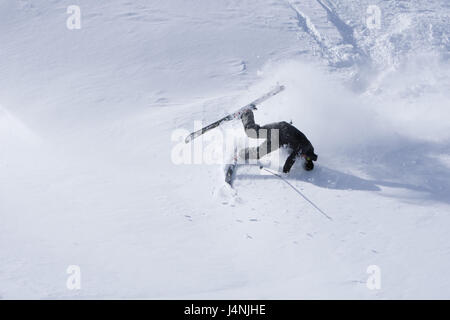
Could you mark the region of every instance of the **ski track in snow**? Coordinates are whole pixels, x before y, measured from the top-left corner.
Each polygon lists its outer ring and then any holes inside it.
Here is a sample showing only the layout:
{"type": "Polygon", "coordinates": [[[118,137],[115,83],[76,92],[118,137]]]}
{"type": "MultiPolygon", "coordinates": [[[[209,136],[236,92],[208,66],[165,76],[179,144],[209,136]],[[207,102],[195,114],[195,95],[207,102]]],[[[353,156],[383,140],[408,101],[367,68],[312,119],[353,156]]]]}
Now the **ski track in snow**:
{"type": "Polygon", "coordinates": [[[354,47],[354,41],[347,42],[352,37],[348,34],[349,30],[344,30],[344,26],[350,28],[342,22],[333,11],[326,6],[323,2],[319,1],[315,2],[311,1],[306,3],[288,1],[289,5],[296,13],[299,26],[312,37],[319,47],[320,52],[323,57],[328,60],[329,64],[336,67],[348,67],[352,65],[352,61],[349,61],[348,52],[347,54],[348,49],[343,45],[348,44],[354,47]],[[333,21],[333,26],[336,28],[330,28],[328,21],[329,20],[333,21]],[[310,14],[303,12],[306,8],[310,14]],[[342,39],[339,38],[338,34],[344,38],[342,39]],[[318,30],[319,25],[322,32],[318,30]]]}
{"type": "Polygon", "coordinates": [[[370,55],[363,49],[359,46],[357,41],[354,36],[354,28],[342,20],[337,13],[333,4],[329,1],[316,0],[307,2],[293,1],[288,1],[289,5],[296,14],[299,27],[308,34],[309,34],[318,47],[319,54],[327,61],[328,65],[339,70],[346,69],[354,69],[352,79],[353,87],[359,91],[366,89],[368,85],[368,81],[367,77],[374,72],[370,55]],[[308,14],[303,11],[301,11],[307,9],[308,14]]]}

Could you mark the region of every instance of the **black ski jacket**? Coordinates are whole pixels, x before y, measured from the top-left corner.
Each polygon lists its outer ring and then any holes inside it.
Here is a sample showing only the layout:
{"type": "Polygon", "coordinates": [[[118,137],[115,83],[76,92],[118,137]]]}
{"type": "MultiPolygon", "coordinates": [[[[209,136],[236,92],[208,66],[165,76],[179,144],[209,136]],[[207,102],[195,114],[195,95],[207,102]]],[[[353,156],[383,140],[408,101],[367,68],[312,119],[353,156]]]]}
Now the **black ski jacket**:
{"type": "Polygon", "coordinates": [[[277,129],[279,136],[278,135],[279,142],[278,147],[286,147],[292,150],[283,167],[283,172],[289,172],[296,160],[297,156],[303,156],[313,161],[317,161],[317,156],[314,152],[314,148],[311,143],[303,133],[291,124],[285,121],[273,123],[261,126],[255,123],[253,111],[248,109],[242,116],[242,121],[247,135],[252,138],[260,138],[261,129],[267,130],[265,133],[269,147],[268,153],[275,151],[273,141],[269,141],[274,138],[272,138],[271,130],[277,129]]]}

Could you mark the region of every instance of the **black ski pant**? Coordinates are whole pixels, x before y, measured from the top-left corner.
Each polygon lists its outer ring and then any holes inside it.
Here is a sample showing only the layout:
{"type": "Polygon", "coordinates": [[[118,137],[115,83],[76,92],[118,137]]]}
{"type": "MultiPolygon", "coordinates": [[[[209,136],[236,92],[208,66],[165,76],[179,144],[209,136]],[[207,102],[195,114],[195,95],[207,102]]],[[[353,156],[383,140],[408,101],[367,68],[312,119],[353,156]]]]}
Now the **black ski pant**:
{"type": "Polygon", "coordinates": [[[243,114],[241,119],[246,133],[249,138],[258,139],[266,139],[263,143],[257,147],[247,148],[240,150],[240,158],[245,160],[254,159],[259,159],[264,156],[278,149],[279,149],[279,130],[275,124],[260,126],[255,123],[253,111],[249,110],[243,114]]]}

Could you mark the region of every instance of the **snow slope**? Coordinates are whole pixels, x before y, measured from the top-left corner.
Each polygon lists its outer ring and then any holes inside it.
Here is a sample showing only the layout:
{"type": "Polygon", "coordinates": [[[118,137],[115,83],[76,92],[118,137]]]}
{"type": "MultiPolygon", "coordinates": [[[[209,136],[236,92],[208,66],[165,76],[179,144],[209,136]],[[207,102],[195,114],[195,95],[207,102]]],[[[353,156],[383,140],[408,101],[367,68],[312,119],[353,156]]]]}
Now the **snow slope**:
{"type": "MultiPolygon", "coordinates": [[[[0,298],[61,298],[256,298],[356,298],[361,299],[450,298],[450,251],[448,231],[450,224],[450,72],[449,61],[450,7],[447,0],[434,0],[423,4],[406,1],[281,0],[165,1],[87,0],[65,1],[0,0],[0,298]],[[320,158],[313,172],[305,172],[298,162],[286,179],[332,218],[327,220],[283,181],[252,166],[239,166],[233,192],[223,184],[223,164],[174,164],[173,151],[187,132],[192,132],[196,121],[211,122],[271,89],[277,82],[286,85],[287,90],[263,104],[256,113],[257,123],[290,120],[311,139],[320,158]],[[81,266],[82,290],[67,290],[68,265],[81,266]],[[81,30],[69,30],[66,26],[68,5],[81,7],[81,30]],[[369,290],[366,285],[369,265],[378,265],[381,271],[381,290],[369,290]],[[377,5],[381,11],[381,29],[369,29],[366,24],[368,5],[377,5]]],[[[216,137],[232,127],[238,137],[244,136],[240,123],[232,123],[205,135],[204,148],[221,147],[216,137]]],[[[261,160],[276,171],[276,163],[261,160]]]]}

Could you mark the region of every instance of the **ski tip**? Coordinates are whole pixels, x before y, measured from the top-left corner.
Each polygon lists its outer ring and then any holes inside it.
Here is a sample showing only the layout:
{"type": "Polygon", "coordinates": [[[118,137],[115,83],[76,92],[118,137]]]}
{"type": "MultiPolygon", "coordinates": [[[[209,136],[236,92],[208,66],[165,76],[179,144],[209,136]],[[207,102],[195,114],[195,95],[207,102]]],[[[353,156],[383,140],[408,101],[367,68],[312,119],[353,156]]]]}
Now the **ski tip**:
{"type": "Polygon", "coordinates": [[[185,138],[185,142],[186,144],[190,142],[192,140],[192,136],[190,135],[185,138]]]}

